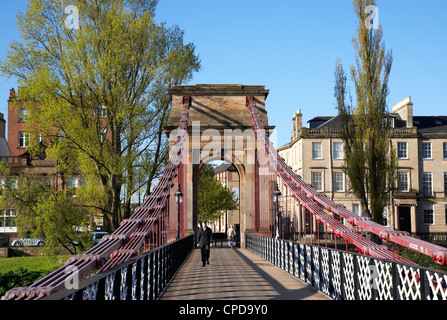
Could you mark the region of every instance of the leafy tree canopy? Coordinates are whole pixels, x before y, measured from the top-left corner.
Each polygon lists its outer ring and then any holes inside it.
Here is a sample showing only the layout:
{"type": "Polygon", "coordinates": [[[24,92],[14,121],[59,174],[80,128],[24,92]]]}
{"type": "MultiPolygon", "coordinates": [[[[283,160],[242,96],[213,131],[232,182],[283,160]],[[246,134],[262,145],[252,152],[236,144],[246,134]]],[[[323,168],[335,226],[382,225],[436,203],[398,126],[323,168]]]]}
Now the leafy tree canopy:
{"type": "Polygon", "coordinates": [[[237,209],[238,203],[234,197],[232,190],[231,190],[221,182],[216,179],[214,173],[214,166],[207,164],[202,167],[200,172],[198,186],[198,206],[199,212],[198,221],[208,221],[210,222],[218,220],[227,210],[232,210],[237,209]]]}
{"type": "Polygon", "coordinates": [[[159,173],[166,160],[168,145],[162,128],[169,116],[170,98],[166,92],[173,85],[179,85],[191,79],[194,72],[201,68],[193,43],[183,44],[183,31],[176,26],[169,27],[164,23],[157,23],[154,19],[157,0],[82,0],[75,3],[79,20],[79,28],[67,28],[66,21],[69,17],[65,10],[72,2],[61,0],[30,0],[26,12],[18,14],[18,27],[21,40],[12,42],[5,60],[0,63],[0,71],[5,75],[17,78],[19,85],[17,109],[27,102],[28,115],[26,121],[27,129],[34,137],[40,132],[48,157],[58,160],[59,172],[75,173],[84,178],[90,190],[96,189],[83,205],[96,208],[102,212],[111,231],[118,226],[120,221],[130,215],[132,198],[142,189],[149,193],[152,181],[159,173]]]}

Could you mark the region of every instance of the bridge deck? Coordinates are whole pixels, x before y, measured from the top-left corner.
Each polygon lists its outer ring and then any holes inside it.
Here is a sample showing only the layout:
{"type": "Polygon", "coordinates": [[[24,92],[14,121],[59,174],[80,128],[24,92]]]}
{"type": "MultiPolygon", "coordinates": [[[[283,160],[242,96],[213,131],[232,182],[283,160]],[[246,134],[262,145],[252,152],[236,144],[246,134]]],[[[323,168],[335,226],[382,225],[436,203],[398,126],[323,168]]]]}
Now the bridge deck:
{"type": "Polygon", "coordinates": [[[330,298],[284,271],[245,249],[212,247],[210,258],[210,264],[202,267],[200,255],[200,250],[196,249],[185,263],[159,300],[331,300],[330,298]]]}

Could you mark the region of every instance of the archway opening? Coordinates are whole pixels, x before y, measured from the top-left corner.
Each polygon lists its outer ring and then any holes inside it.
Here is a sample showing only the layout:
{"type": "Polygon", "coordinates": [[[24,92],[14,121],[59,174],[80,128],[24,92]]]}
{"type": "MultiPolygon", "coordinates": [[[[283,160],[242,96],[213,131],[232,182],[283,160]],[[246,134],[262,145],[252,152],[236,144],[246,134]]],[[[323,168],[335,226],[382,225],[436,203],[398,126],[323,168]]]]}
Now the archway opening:
{"type": "Polygon", "coordinates": [[[213,232],[213,238],[219,240],[224,241],[227,237],[227,232],[231,225],[236,230],[235,245],[240,245],[241,210],[240,206],[241,202],[241,176],[236,166],[231,162],[220,160],[212,160],[200,164],[198,170],[197,195],[197,227],[201,227],[201,220],[207,220],[209,226],[213,232]],[[211,174],[214,179],[209,179],[211,174]],[[217,212],[209,212],[215,210],[217,212]]]}

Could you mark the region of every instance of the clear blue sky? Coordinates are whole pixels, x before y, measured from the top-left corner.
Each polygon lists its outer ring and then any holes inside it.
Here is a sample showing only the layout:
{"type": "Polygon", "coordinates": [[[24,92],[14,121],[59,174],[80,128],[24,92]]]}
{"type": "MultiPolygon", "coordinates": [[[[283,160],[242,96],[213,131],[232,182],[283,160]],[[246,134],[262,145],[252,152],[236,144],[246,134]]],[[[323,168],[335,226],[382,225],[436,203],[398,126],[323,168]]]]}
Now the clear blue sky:
{"type": "MultiPolygon", "coordinates": [[[[156,15],[157,21],[165,21],[170,25],[176,24],[185,31],[185,41],[194,43],[202,62],[202,69],[189,84],[228,84],[265,85],[270,91],[267,106],[270,124],[277,126],[279,146],[289,142],[291,134],[291,117],[298,108],[302,109],[305,122],[318,115],[336,115],[335,102],[333,95],[335,60],[340,57],[345,69],[349,69],[355,60],[351,40],[355,33],[355,21],[351,0],[318,0],[314,1],[290,0],[269,1],[265,0],[160,0],[156,15]]],[[[394,61],[390,84],[389,108],[406,97],[412,96],[415,115],[447,115],[447,24],[446,20],[447,0],[378,0],[379,18],[384,30],[384,38],[388,49],[392,49],[394,61]]],[[[17,9],[24,10],[28,0],[3,1],[0,6],[0,59],[3,60],[10,41],[18,36],[15,26],[17,9]]],[[[10,87],[16,87],[15,80],[0,76],[0,112],[7,114],[7,101],[10,87]]]]}

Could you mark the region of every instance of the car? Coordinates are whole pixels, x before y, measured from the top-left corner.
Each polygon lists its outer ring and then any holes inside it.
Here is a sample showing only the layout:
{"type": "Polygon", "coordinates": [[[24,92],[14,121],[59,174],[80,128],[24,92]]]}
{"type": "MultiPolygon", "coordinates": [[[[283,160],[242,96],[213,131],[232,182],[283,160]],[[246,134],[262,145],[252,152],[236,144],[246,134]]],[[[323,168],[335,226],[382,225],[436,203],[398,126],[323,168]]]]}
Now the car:
{"type": "Polygon", "coordinates": [[[103,236],[110,234],[108,232],[96,231],[94,232],[92,232],[92,239],[95,245],[99,243],[103,236]]]}
{"type": "Polygon", "coordinates": [[[43,247],[45,244],[45,238],[41,237],[37,238],[32,238],[28,236],[25,236],[25,237],[17,239],[12,242],[12,246],[17,247],[32,246],[43,247]]]}

